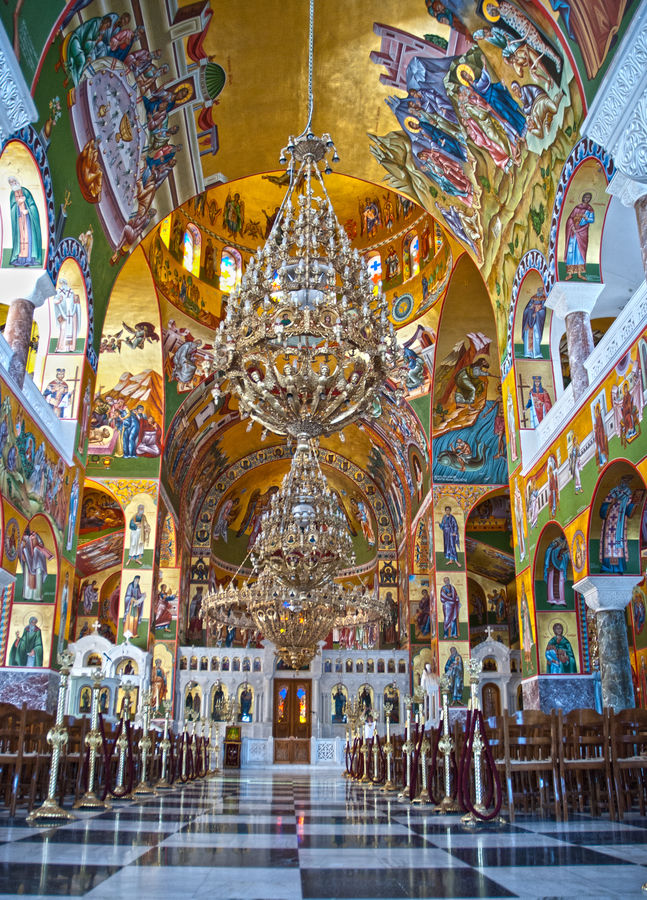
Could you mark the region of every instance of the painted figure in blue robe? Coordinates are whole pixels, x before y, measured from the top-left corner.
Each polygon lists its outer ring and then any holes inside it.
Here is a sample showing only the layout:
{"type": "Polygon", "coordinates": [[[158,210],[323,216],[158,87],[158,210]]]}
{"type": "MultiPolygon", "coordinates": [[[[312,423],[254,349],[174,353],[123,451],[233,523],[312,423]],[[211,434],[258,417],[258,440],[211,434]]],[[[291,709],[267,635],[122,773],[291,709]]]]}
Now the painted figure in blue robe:
{"type": "Polygon", "coordinates": [[[102,17],[93,17],[84,22],[71,33],[67,41],[65,65],[67,73],[76,87],[79,83],[86,66],[90,65],[94,60],[108,55],[110,44],[110,39],[120,17],[115,13],[110,13],[102,17]]]}
{"type": "Polygon", "coordinates": [[[570,556],[567,539],[561,535],[549,543],[544,555],[544,579],[547,585],[547,603],[556,606],[566,606],[565,591],[565,584],[567,579],[570,562],[570,556]]]}
{"type": "Polygon", "coordinates": [[[453,563],[458,565],[458,558],[457,554],[460,548],[460,541],[458,525],[456,519],[452,514],[450,506],[446,506],[444,514],[439,526],[443,533],[443,550],[446,563],[451,564],[453,563]]]}
{"type": "Polygon", "coordinates": [[[458,652],[457,647],[450,647],[450,656],[447,658],[444,669],[450,680],[451,705],[461,705],[462,701],[464,684],[464,668],[462,658],[458,652]]]}
{"type": "Polygon", "coordinates": [[[32,194],[27,188],[23,187],[15,176],[9,176],[8,181],[10,189],[10,208],[12,243],[11,248],[10,265],[17,267],[38,266],[42,265],[42,243],[39,213],[32,194]]]}
{"type": "Polygon", "coordinates": [[[627,535],[627,521],[633,514],[636,508],[636,504],[631,487],[631,475],[626,475],[621,478],[620,483],[611,489],[602,503],[600,509],[600,516],[603,521],[601,532],[599,553],[600,561],[600,572],[624,574],[629,562],[629,551],[627,535]]]}
{"type": "Polygon", "coordinates": [[[471,71],[465,70],[463,76],[465,80],[474,91],[485,100],[490,107],[497,115],[510,140],[515,143],[526,134],[526,120],[522,111],[506,87],[502,82],[493,82],[485,66],[477,80],[471,71]]]}
{"type": "Polygon", "coordinates": [[[404,358],[408,368],[405,379],[407,388],[411,390],[419,387],[423,385],[425,376],[425,364],[423,359],[409,347],[405,347],[403,352],[404,358]]]}
{"type": "Polygon", "coordinates": [[[523,311],[522,324],[522,333],[525,358],[542,358],[541,344],[546,316],[546,294],[542,287],[531,297],[523,311]]]}
{"type": "Polygon", "coordinates": [[[566,250],[566,281],[576,276],[581,280],[587,280],[586,267],[590,225],[594,223],[595,219],[594,209],[591,205],[592,196],[591,192],[585,192],[582,196],[581,202],[576,205],[567,218],[565,230],[566,250]]]}
{"type": "Polygon", "coordinates": [[[563,626],[560,622],[556,622],[553,626],[553,637],[548,641],[545,651],[545,655],[547,662],[547,670],[548,674],[577,674],[577,665],[571,643],[563,634],[563,626]]]}
{"type": "Polygon", "coordinates": [[[124,458],[132,458],[136,457],[136,449],[139,437],[141,420],[144,418],[144,406],[138,405],[124,421],[122,434],[123,438],[123,454],[124,458]]]}

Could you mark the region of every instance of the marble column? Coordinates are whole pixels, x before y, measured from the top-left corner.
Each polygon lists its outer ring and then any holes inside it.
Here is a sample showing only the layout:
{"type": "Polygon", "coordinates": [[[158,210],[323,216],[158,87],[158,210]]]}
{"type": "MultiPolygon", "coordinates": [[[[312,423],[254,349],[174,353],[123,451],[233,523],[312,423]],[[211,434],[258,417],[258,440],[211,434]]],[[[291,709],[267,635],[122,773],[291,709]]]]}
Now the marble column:
{"type": "Polygon", "coordinates": [[[47,298],[53,295],[55,288],[48,274],[44,273],[38,279],[28,298],[17,298],[12,301],[9,307],[4,332],[4,337],[12,352],[9,368],[9,373],[17,385],[22,388],[24,382],[35,308],[41,306],[47,298]]]}
{"type": "Polygon", "coordinates": [[[633,589],[641,579],[641,575],[601,575],[585,577],[573,585],[573,589],[583,595],[587,605],[596,615],[600,669],[602,687],[603,705],[617,711],[635,706],[627,631],[625,619],[625,609],[631,599],[633,589]]]}
{"type": "Polygon", "coordinates": [[[636,182],[618,169],[608,186],[607,192],[621,201],[624,206],[633,207],[635,212],[644,271],[647,279],[647,184],[636,182]]]}
{"type": "Polygon", "coordinates": [[[546,306],[553,310],[554,314],[565,322],[567,345],[574,401],[587,391],[589,379],[585,364],[594,347],[590,316],[604,285],[600,283],[578,282],[555,282],[547,299],[546,306]]]}

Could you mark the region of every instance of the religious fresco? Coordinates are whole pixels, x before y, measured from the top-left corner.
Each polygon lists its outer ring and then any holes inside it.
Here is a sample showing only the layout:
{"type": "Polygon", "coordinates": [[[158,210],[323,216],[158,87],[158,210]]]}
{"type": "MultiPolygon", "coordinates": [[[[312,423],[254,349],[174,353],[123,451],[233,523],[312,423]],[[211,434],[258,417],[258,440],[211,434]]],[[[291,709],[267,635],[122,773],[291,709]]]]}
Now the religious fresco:
{"type": "Polygon", "coordinates": [[[155,541],[156,507],[156,501],[150,492],[132,493],[130,497],[124,509],[126,525],[126,532],[124,554],[124,568],[152,567],[155,541]]]}
{"type": "Polygon", "coordinates": [[[569,543],[563,531],[558,526],[551,524],[543,531],[535,551],[534,576],[535,609],[539,612],[575,611],[575,596],[573,590],[573,569],[571,560],[569,543]]]}
{"type": "Polygon", "coordinates": [[[129,640],[131,644],[145,650],[148,646],[148,636],[152,605],[153,585],[153,574],[151,570],[144,570],[140,572],[123,572],[120,591],[119,620],[117,638],[118,643],[122,642],[127,632],[130,636],[129,640]]]}
{"type": "Polygon", "coordinates": [[[45,668],[50,666],[54,616],[55,608],[53,604],[25,603],[15,601],[12,606],[5,665],[32,668],[45,668]]]}
{"type": "Polygon", "coordinates": [[[465,527],[463,508],[447,497],[442,497],[434,510],[434,520],[436,532],[435,553],[435,567],[437,571],[463,570],[465,563],[464,531],[465,527]]]}
{"type": "Polygon", "coordinates": [[[40,170],[29,148],[19,141],[8,141],[0,156],[0,213],[5,226],[2,230],[1,268],[39,268],[45,266],[48,244],[48,220],[44,187],[40,170]]]}
{"type": "Polygon", "coordinates": [[[179,591],[180,573],[179,569],[173,568],[171,569],[159,569],[153,607],[153,616],[151,628],[157,640],[174,641],[177,636],[177,626],[179,603],[179,591]]]}
{"type": "Polygon", "coordinates": [[[411,574],[409,578],[409,609],[410,643],[427,643],[436,637],[436,602],[435,589],[433,583],[429,577],[411,574]]]}
{"type": "Polygon", "coordinates": [[[530,568],[517,576],[517,590],[519,623],[520,627],[521,657],[522,672],[525,678],[537,674],[537,633],[535,621],[534,594],[532,589],[530,568]]]}
{"type": "Polygon", "coordinates": [[[470,647],[468,642],[455,640],[453,641],[440,641],[439,646],[439,673],[447,675],[449,679],[449,706],[466,706],[469,698],[469,673],[467,667],[470,654],[470,647]]]}
{"type": "Polygon", "coordinates": [[[581,672],[577,618],[574,612],[553,612],[547,613],[537,613],[537,627],[539,658],[539,668],[540,674],[556,675],[571,675],[581,672]]]}
{"type": "Polygon", "coordinates": [[[557,246],[557,266],[559,281],[584,281],[601,282],[603,278],[600,266],[602,234],[606,212],[611,198],[606,191],[608,179],[603,167],[596,159],[585,159],[574,173],[568,185],[561,210],[557,246]]]}
{"type": "Polygon", "coordinates": [[[164,418],[164,395],[162,375],[161,330],[159,314],[150,315],[157,307],[156,296],[144,255],[139,249],[134,255],[128,270],[128,280],[121,276],[116,282],[105,323],[94,400],[91,413],[88,452],[88,468],[116,474],[157,475],[162,449],[162,430],[164,418]]]}
{"type": "Polygon", "coordinates": [[[77,582],[75,594],[76,598],[75,621],[75,640],[93,633],[95,624],[98,623],[97,633],[113,643],[116,643],[121,577],[121,570],[112,566],[89,574],[77,582]]]}
{"type": "Polygon", "coordinates": [[[120,503],[108,492],[90,482],[87,482],[82,495],[79,528],[79,541],[87,542],[101,535],[105,535],[123,529],[124,525],[124,515],[120,503]]]}
{"type": "MultiPolygon", "coordinates": [[[[516,381],[516,396],[520,428],[536,428],[553,405],[555,398],[553,367],[550,356],[550,333],[552,312],[546,308],[546,292],[542,277],[538,271],[530,270],[523,280],[517,295],[514,323],[514,369],[516,381]]],[[[506,400],[506,413],[513,421],[514,411],[510,414],[510,401],[506,400]]],[[[511,431],[515,435],[516,442],[516,431],[511,431]]]]}
{"type": "Polygon", "coordinates": [[[22,533],[18,547],[18,560],[14,593],[16,600],[44,603],[56,601],[59,570],[56,541],[49,522],[41,516],[37,516],[29,522],[22,533]]]}
{"type": "Polygon", "coordinates": [[[507,482],[507,459],[505,439],[505,426],[500,371],[494,341],[495,330],[491,310],[483,284],[468,260],[463,258],[457,266],[452,278],[440,323],[435,366],[432,411],[434,481],[440,483],[501,484],[507,482]],[[457,304],[462,312],[457,314],[457,304]]]}
{"type": "Polygon", "coordinates": [[[173,681],[174,663],[174,646],[157,640],[151,647],[153,662],[151,676],[152,706],[154,716],[161,718],[170,710],[174,687],[173,681]]]}
{"type": "Polygon", "coordinates": [[[469,637],[468,607],[467,586],[465,573],[461,572],[452,575],[443,573],[436,573],[436,592],[438,612],[438,637],[441,644],[453,641],[467,641],[469,637]]]}

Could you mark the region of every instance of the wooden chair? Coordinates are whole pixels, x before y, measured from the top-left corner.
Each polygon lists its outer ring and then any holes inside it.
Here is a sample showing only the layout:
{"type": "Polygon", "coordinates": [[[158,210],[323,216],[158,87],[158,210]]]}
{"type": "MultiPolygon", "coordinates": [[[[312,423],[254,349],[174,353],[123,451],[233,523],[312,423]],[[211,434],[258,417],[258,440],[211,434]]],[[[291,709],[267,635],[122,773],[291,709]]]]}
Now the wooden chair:
{"type": "Polygon", "coordinates": [[[564,715],[560,709],[558,720],[558,744],[560,783],[563,818],[568,821],[569,805],[583,813],[587,800],[590,814],[598,816],[603,805],[607,809],[611,820],[615,820],[615,809],[611,759],[609,711],[605,710],[601,715],[590,709],[576,709],[564,715]]]}
{"type": "MultiPolygon", "coordinates": [[[[67,715],[65,722],[68,732],[68,741],[61,760],[61,767],[59,779],[59,801],[62,805],[65,796],[74,796],[74,802],[78,801],[84,792],[85,785],[84,774],[84,766],[86,753],[85,738],[90,728],[90,722],[88,717],[82,716],[75,718],[67,715]]],[[[97,767],[100,766],[101,761],[100,756],[97,760],[97,767]]]]}
{"type": "Polygon", "coordinates": [[[515,820],[515,805],[521,806],[524,812],[539,812],[544,816],[551,808],[558,820],[561,816],[557,750],[556,746],[557,718],[554,711],[550,714],[532,710],[525,710],[504,717],[503,725],[505,758],[504,771],[510,822],[515,820]]]}
{"type": "Polygon", "coordinates": [[[24,703],[21,709],[12,708],[0,715],[0,786],[5,806],[9,807],[10,815],[14,817],[16,810],[19,785],[23,763],[23,756],[25,745],[25,733],[27,713],[27,707],[24,703]]]}
{"type": "Polygon", "coordinates": [[[611,764],[619,819],[623,818],[624,813],[630,811],[636,802],[642,816],[645,816],[647,784],[647,709],[626,709],[613,714],[610,721],[611,743],[611,764]]]}

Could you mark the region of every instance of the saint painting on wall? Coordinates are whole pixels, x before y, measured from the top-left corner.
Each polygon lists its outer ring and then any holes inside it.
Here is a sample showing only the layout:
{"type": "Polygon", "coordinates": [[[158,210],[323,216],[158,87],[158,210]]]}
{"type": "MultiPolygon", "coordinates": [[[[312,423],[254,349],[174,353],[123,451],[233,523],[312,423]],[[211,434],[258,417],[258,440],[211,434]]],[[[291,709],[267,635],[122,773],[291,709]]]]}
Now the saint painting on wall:
{"type": "Polygon", "coordinates": [[[627,536],[627,520],[632,517],[637,505],[631,486],[632,475],[623,475],[618,484],[611,489],[602,502],[599,513],[602,523],[599,553],[600,571],[604,573],[612,573],[625,574],[629,561],[629,546],[627,536]]]}

